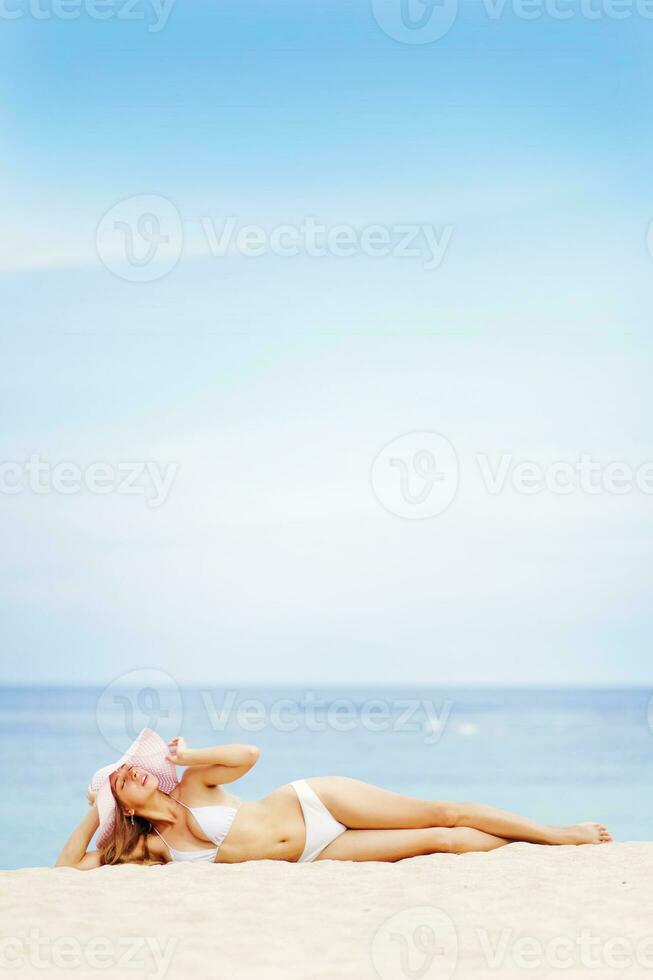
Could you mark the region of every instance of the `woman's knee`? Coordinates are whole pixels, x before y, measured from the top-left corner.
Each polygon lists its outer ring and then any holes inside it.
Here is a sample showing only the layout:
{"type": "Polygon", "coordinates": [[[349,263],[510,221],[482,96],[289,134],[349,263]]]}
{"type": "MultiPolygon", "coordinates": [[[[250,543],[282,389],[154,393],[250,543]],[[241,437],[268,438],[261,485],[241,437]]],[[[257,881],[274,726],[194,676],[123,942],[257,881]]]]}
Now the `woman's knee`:
{"type": "Polygon", "coordinates": [[[446,802],[434,802],[432,805],[432,819],[434,827],[451,828],[465,824],[465,816],[466,812],[462,803],[446,802]]]}
{"type": "Polygon", "coordinates": [[[452,829],[442,828],[430,828],[426,841],[426,848],[425,853],[454,853],[456,844],[455,839],[455,835],[452,829]]]}

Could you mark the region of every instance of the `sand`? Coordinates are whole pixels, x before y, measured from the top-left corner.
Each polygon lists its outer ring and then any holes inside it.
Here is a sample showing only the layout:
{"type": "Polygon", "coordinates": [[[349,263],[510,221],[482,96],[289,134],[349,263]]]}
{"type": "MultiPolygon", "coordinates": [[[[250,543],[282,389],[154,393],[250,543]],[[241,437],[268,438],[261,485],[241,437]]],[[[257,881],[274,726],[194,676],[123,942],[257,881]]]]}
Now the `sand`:
{"type": "Polygon", "coordinates": [[[653,843],[626,843],[592,847],[544,847],[518,843],[490,853],[424,856],[392,864],[327,862],[298,865],[266,861],[235,865],[172,865],[150,868],[131,866],[82,872],[66,869],[31,869],[0,873],[1,923],[0,972],[12,977],[144,978],[176,980],[207,977],[234,980],[332,980],[336,978],[396,980],[439,980],[479,978],[574,978],[653,977],[653,843]]]}

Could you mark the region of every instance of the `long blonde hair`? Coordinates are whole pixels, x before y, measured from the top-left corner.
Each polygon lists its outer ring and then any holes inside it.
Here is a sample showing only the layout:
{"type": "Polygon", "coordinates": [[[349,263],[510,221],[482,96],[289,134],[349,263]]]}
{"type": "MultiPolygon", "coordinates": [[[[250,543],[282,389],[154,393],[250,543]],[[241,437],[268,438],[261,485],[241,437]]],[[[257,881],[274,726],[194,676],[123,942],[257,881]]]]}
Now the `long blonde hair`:
{"type": "Polygon", "coordinates": [[[116,814],[114,831],[110,840],[99,848],[102,865],[115,865],[125,863],[155,864],[162,863],[152,856],[148,844],[148,838],[152,830],[152,825],[148,820],[135,814],[132,818],[125,815],[121,804],[113,794],[116,801],[116,814]]]}

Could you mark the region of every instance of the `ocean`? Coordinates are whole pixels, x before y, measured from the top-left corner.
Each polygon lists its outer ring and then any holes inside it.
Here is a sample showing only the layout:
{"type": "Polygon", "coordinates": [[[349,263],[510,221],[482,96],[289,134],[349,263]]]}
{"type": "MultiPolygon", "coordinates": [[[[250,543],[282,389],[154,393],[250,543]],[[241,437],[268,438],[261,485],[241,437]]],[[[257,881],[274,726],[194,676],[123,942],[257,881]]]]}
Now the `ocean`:
{"type": "Polygon", "coordinates": [[[120,688],[0,687],[0,733],[3,745],[4,797],[0,815],[0,869],[52,865],[60,848],[86,810],[85,789],[94,770],[118,758],[142,726],[150,725],[167,738],[182,733],[192,747],[238,741],[258,744],[263,752],[257,765],[233,790],[244,799],[256,799],[291,779],[330,774],[347,775],[410,795],[434,799],[474,800],[513,810],[547,823],[563,824],[592,819],[606,823],[616,840],[649,840],[653,838],[653,709],[647,689],[417,689],[219,688],[183,689],[144,685],[120,688]]]}

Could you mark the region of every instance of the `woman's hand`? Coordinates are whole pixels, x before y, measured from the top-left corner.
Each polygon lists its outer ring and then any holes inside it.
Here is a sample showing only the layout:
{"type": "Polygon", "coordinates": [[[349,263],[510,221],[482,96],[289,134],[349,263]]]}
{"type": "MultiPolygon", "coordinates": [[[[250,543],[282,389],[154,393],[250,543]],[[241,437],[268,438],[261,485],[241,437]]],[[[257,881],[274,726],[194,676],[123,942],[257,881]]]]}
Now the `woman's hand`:
{"type": "Polygon", "coordinates": [[[167,759],[177,765],[184,766],[189,765],[190,751],[183,737],[178,737],[171,740],[168,744],[170,750],[167,759]]]}
{"type": "Polygon", "coordinates": [[[93,807],[96,803],[97,795],[97,791],[93,790],[89,784],[87,791],[87,799],[89,806],[93,807]]]}

